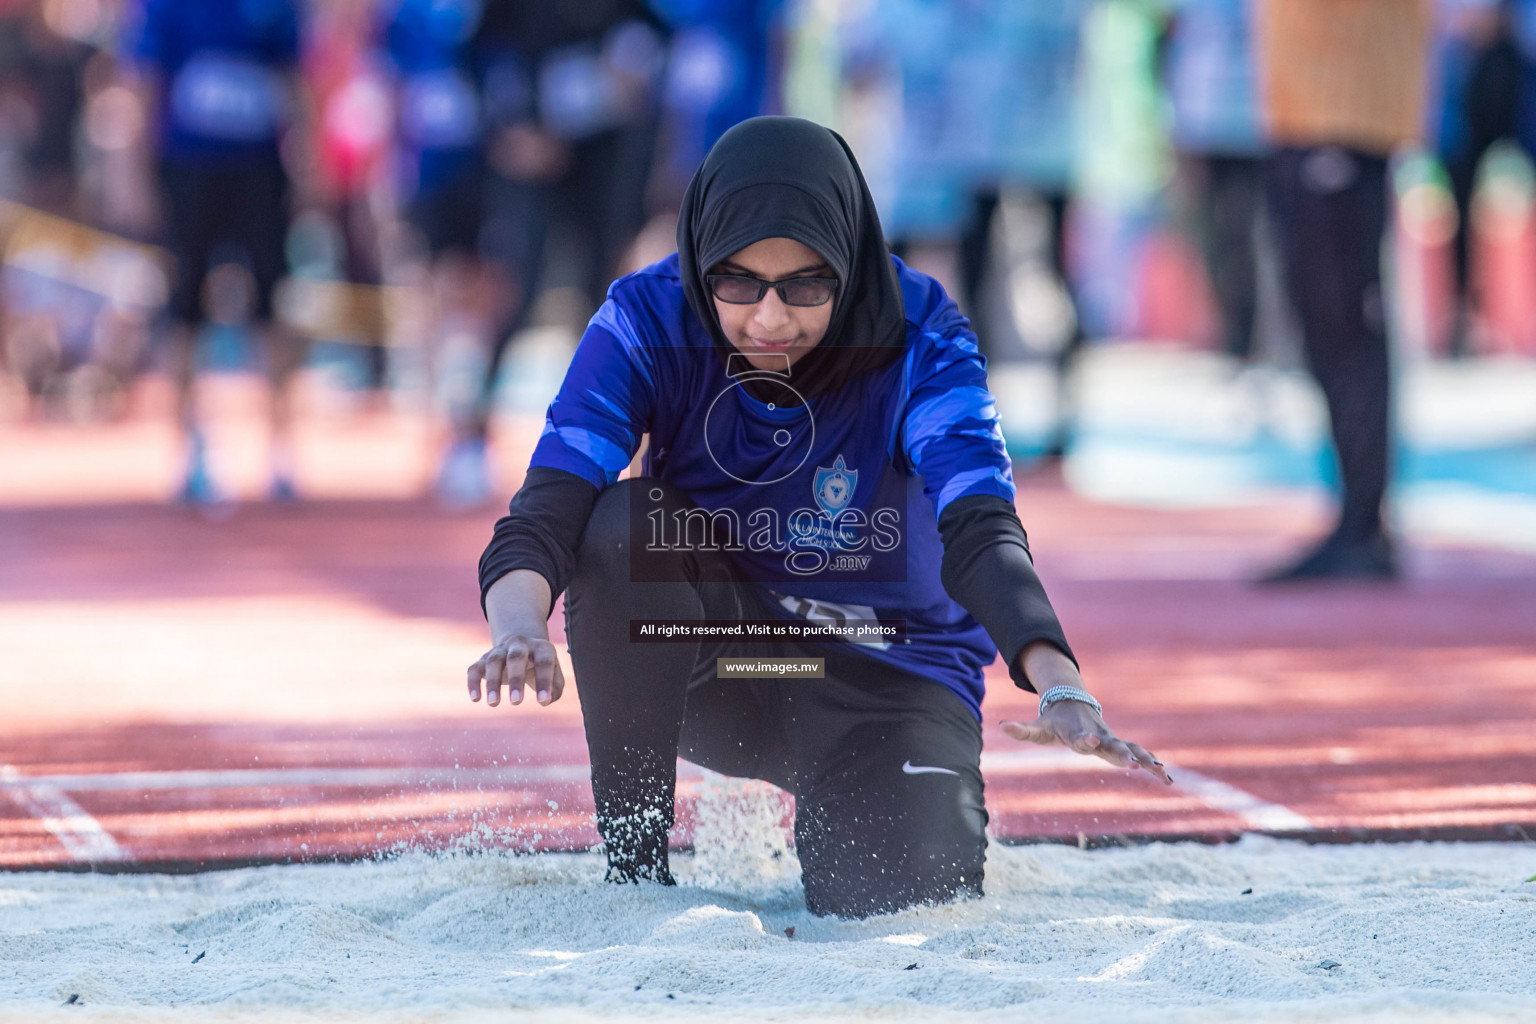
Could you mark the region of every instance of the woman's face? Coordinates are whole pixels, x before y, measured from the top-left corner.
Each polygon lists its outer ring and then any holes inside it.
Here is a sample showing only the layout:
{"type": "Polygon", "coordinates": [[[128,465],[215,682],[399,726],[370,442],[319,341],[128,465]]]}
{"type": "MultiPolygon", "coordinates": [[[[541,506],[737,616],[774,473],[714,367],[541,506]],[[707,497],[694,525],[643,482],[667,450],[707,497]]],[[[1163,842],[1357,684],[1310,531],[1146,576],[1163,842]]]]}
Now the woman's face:
{"type": "MultiPolygon", "coordinates": [[[[826,334],[836,297],[818,306],[802,306],[785,304],[775,289],[768,288],[760,300],[751,304],[725,302],[711,293],[723,334],[755,369],[784,372],[786,355],[791,366],[817,345],[826,334]]],[[[808,277],[836,277],[827,262],[811,248],[793,239],[777,237],[760,240],[738,251],[711,268],[708,273],[746,276],[769,282],[808,277]]]]}

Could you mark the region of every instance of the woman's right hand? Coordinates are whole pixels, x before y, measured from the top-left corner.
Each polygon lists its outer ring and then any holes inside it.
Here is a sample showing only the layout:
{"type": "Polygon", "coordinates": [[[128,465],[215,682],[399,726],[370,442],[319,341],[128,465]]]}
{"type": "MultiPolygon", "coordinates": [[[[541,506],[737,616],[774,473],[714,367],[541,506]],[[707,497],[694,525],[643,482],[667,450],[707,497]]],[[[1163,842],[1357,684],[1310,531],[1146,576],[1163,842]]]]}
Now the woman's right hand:
{"type": "Polygon", "coordinates": [[[546,638],[517,634],[511,634],[499,640],[468,669],[468,688],[471,701],[480,701],[482,679],[485,685],[487,705],[493,707],[499,705],[502,685],[508,687],[508,702],[513,705],[521,704],[525,686],[533,686],[539,704],[548,705],[559,699],[564,689],[564,679],[554,644],[546,638]]]}

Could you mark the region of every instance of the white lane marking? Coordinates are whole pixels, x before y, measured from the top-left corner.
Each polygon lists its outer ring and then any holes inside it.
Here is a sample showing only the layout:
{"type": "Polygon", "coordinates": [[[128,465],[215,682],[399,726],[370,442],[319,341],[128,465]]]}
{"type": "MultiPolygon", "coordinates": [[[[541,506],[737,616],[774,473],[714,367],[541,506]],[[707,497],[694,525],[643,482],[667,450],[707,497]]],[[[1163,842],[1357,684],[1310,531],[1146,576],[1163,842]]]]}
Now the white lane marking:
{"type": "Polygon", "coordinates": [[[937,766],[915,766],[908,759],[902,766],[903,773],[911,775],[926,774],[948,774],[954,776],[960,775],[957,771],[937,766]]]}
{"type": "Polygon", "coordinates": [[[375,787],[455,784],[460,786],[493,783],[527,784],[589,781],[590,771],[586,765],[555,765],[513,769],[445,769],[383,768],[339,769],[329,768],[148,771],[95,774],[63,774],[24,779],[18,784],[0,777],[0,789],[16,788],[40,782],[59,790],[92,791],[273,788],[307,786],[375,787]]]}
{"type": "MultiPolygon", "coordinates": [[[[1267,832],[1295,832],[1316,830],[1316,824],[1304,816],[1282,805],[1268,802],[1242,789],[1165,761],[1165,766],[1174,780],[1174,788],[1199,799],[1210,807],[1230,813],[1242,820],[1249,829],[1267,832]]],[[[984,752],[980,761],[985,775],[1026,774],[1033,771],[1054,771],[1101,772],[1113,766],[1091,755],[1082,755],[1062,747],[984,752]]]]}
{"type": "Polygon", "coordinates": [[[1232,813],[1242,819],[1254,830],[1269,832],[1292,832],[1311,831],[1317,828],[1314,822],[1284,806],[1265,801],[1246,791],[1182,767],[1178,767],[1164,762],[1175,781],[1175,787],[1199,798],[1212,807],[1232,813]]]}
{"type": "MultiPolygon", "coordinates": [[[[30,777],[0,773],[0,791],[24,791],[43,786],[58,791],[99,791],[275,788],[309,786],[357,787],[424,786],[450,786],[467,789],[479,785],[534,785],[542,783],[584,783],[590,781],[590,768],[585,763],[497,768],[316,768],[153,771],[88,774],[64,774],[30,777]]],[[[683,780],[701,776],[701,769],[679,761],[678,774],[683,780]]]]}
{"type": "Polygon", "coordinates": [[[1104,761],[1058,746],[1040,746],[1001,751],[984,751],[981,756],[981,767],[984,774],[1023,774],[1033,771],[1089,771],[1098,772],[1110,767],[1104,761]]]}
{"type": "Polygon", "coordinates": [[[59,788],[42,778],[26,778],[13,765],[0,765],[0,787],[8,791],[12,800],[26,812],[39,820],[44,827],[55,836],[75,861],[87,863],[126,860],[125,852],[105,829],[77,803],[59,788]]]}
{"type": "MultiPolygon", "coordinates": [[[[0,766],[0,789],[45,823],[71,851],[86,849],[92,854],[78,859],[119,859],[123,855],[114,840],[64,792],[271,788],[310,786],[343,787],[533,785],[544,783],[584,783],[590,779],[590,767],[582,764],[496,768],[328,768],[153,771],[92,774],[67,774],[26,777],[10,766],[0,766]],[[96,849],[115,852],[95,855],[96,849]]],[[[1176,788],[1238,818],[1253,830],[1281,832],[1308,831],[1317,828],[1309,819],[1281,805],[1266,802],[1248,792],[1177,765],[1167,764],[1176,788]]],[[[1100,760],[1059,747],[983,752],[980,765],[986,775],[1025,774],[1036,771],[1104,772],[1109,766],[1100,760]]],[[[692,780],[702,773],[694,765],[678,762],[679,779],[692,780]]],[[[927,766],[912,766],[909,760],[902,768],[909,773],[949,771],[927,766]]]]}

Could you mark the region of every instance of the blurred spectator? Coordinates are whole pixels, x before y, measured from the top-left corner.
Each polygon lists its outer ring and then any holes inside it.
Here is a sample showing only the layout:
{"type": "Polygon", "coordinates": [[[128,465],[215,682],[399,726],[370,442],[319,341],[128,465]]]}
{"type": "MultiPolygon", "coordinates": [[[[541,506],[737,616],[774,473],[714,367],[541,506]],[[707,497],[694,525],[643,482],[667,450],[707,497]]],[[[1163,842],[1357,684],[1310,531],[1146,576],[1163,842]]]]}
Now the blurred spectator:
{"type": "Polygon", "coordinates": [[[83,226],[101,215],[87,176],[102,145],[95,112],[104,82],[111,80],[110,59],[102,50],[111,39],[115,6],[96,0],[24,0],[0,12],[0,194],[18,204],[5,206],[0,228],[5,263],[0,275],[0,372],[7,367],[21,380],[22,407],[32,411],[87,419],[120,411],[124,385],[143,349],[144,298],[156,289],[138,288],[130,278],[156,276],[146,251],[83,226]]]}
{"type": "Polygon", "coordinates": [[[237,247],[254,283],[250,321],[264,343],[271,390],[271,498],[283,500],[294,498],[290,386],[303,357],[303,347],[274,317],[273,292],[284,271],[289,185],[279,147],[292,110],[301,104],[296,72],[299,55],[299,17],[292,0],[245,0],[239,4],[204,0],[146,0],[133,49],[157,127],[153,140],[162,187],[166,237],[177,265],[170,305],[170,350],[178,392],[178,418],[188,446],[180,497],[189,504],[208,505],[223,500],[209,473],[205,440],[198,423],[195,399],[196,343],[204,316],[204,293],[211,263],[231,247],[237,247]]]}
{"type": "Polygon", "coordinates": [[[1077,298],[1084,331],[1090,337],[1133,336],[1142,329],[1143,299],[1141,288],[1148,252],[1165,213],[1166,188],[1172,176],[1172,156],[1159,64],[1168,5],[1164,0],[1096,0],[1083,26],[1083,47],[1078,116],[1089,129],[1078,134],[1078,201],[1073,212],[1077,298]]]}
{"type": "Polygon", "coordinates": [[[1196,228],[1220,317],[1223,349],[1243,361],[1252,355],[1258,306],[1258,230],[1264,207],[1264,143],[1260,125],[1253,48],[1250,0],[1183,0],[1175,10],[1167,41],[1166,72],[1172,115],[1172,137],[1179,161],[1179,175],[1195,206],[1196,228]]]}
{"type": "Polygon", "coordinates": [[[882,226],[894,250],[907,259],[919,259],[914,249],[936,246],[952,250],[965,217],[965,177],[961,161],[953,146],[949,121],[952,111],[951,73],[956,63],[959,9],[947,0],[889,0],[859,8],[840,25],[842,72],[852,94],[846,101],[848,125],[851,143],[871,166],[871,188],[879,206],[882,226]]]}
{"type": "Polygon", "coordinates": [[[683,191],[710,148],[725,130],[746,118],[778,111],[774,99],[779,73],[781,19],[788,0],[651,0],[651,6],[672,28],[663,101],[662,155],[656,181],[652,182],[653,206],[675,212],[683,191]]]}
{"type": "MultiPolygon", "coordinates": [[[[802,4],[794,17],[793,59],[787,85],[793,113],[835,123],[861,158],[891,247],[904,260],[945,282],[977,330],[981,348],[993,362],[1033,354],[1054,358],[1060,378],[1081,334],[1074,277],[1068,266],[1067,212],[1077,188],[1083,139],[1079,132],[1085,20],[1101,0],[891,0],[830,11],[834,5],[802,4]],[[839,70],[834,86],[820,70],[832,58],[839,70]]],[[[1067,417],[1059,416],[1045,445],[1060,450],[1067,417]]]]}
{"type": "Polygon", "coordinates": [[[580,256],[578,288],[590,312],[596,310],[643,222],[646,187],[654,156],[666,38],[663,24],[638,0],[582,0],[549,5],[501,2],[487,4],[473,41],[480,67],[485,123],[484,217],[480,237],[482,250],[508,282],[490,334],[491,347],[478,395],[447,453],[438,480],[439,495],[448,505],[475,505],[491,495],[485,451],[488,425],[500,364],[509,341],[525,326],[541,286],[551,229],[563,230],[580,256]]]}
{"type": "MultiPolygon", "coordinates": [[[[1023,3],[1006,0],[968,0],[955,6],[954,60],[950,61],[947,116],[949,145],[963,169],[965,200],[959,245],[961,301],[976,330],[982,351],[995,361],[1000,353],[1000,330],[982,290],[993,274],[993,226],[1004,191],[1024,192],[1041,203],[1046,215],[1045,247],[1048,263],[1070,305],[1072,291],[1066,256],[1067,208],[1074,188],[1077,145],[1077,91],[1082,43],[1081,28],[1092,0],[1035,0],[1023,3]]],[[[1056,340],[1065,357],[1081,337],[1077,315],[1072,309],[1067,336],[1056,340]]]]}
{"type": "Polygon", "coordinates": [[[454,503],[474,504],[489,490],[483,451],[461,451],[463,438],[474,436],[481,380],[494,333],[520,299],[511,294],[517,286],[490,258],[483,137],[485,117],[477,80],[479,69],[473,43],[482,12],[480,0],[397,0],[384,27],[385,46],[395,74],[399,196],[403,214],[425,259],[431,312],[424,341],[456,442],[439,474],[439,494],[452,490],[454,503]]]}
{"type": "Polygon", "coordinates": [[[1507,139],[1520,143],[1528,154],[1536,151],[1536,95],[1530,95],[1536,47],[1518,45],[1516,31],[1530,22],[1522,13],[1536,8],[1529,0],[1439,0],[1435,97],[1430,127],[1435,147],[1446,168],[1458,214],[1453,246],[1456,307],[1449,347],[1453,355],[1467,352],[1474,319],[1470,272],[1470,243],[1472,232],[1472,200],[1482,159],[1496,142],[1507,139]]]}
{"type": "MultiPolygon", "coordinates": [[[[90,52],[86,46],[59,33],[47,20],[41,0],[11,6],[0,18],[0,141],[5,159],[0,192],[33,208],[68,217],[76,216],[78,197],[74,134],[82,101],[82,73],[90,52]]],[[[25,400],[30,406],[51,390],[67,364],[63,331],[54,307],[59,296],[52,280],[5,267],[1,304],[0,369],[9,369],[23,384],[25,400]]]]}
{"type": "Polygon", "coordinates": [[[5,194],[38,209],[68,217],[77,216],[78,189],[76,136],[84,98],[83,72],[94,50],[88,42],[70,33],[61,4],[30,0],[0,14],[0,130],[6,137],[7,148],[18,157],[18,180],[5,194]]]}
{"type": "Polygon", "coordinates": [[[1419,137],[1432,16],[1430,0],[1263,0],[1258,7],[1257,38],[1269,137],[1278,149],[1270,159],[1268,182],[1288,290],[1299,319],[1309,366],[1326,399],[1342,480],[1342,500],[1337,526],[1315,549],[1266,578],[1270,582],[1339,578],[1392,579],[1398,568],[1381,515],[1389,462],[1389,372],[1380,258],[1388,211],[1388,157],[1396,148],[1419,137]]]}
{"type": "Polygon", "coordinates": [[[366,344],[365,385],[375,392],[385,386],[387,372],[382,301],[378,289],[383,280],[380,226],[375,207],[386,156],[393,138],[390,90],[382,57],[375,48],[379,38],[376,0],[329,0],[315,5],[305,43],[304,74],[317,109],[313,122],[315,187],[340,240],[340,274],[348,284],[364,286],[350,290],[346,318],[351,337],[366,344]]]}

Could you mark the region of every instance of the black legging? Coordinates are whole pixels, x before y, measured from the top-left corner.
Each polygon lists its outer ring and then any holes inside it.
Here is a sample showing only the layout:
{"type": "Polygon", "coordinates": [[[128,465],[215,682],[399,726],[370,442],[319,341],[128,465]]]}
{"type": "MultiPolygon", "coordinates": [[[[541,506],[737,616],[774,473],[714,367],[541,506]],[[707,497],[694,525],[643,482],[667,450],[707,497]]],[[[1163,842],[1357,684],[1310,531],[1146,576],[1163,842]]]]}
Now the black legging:
{"type": "Polygon", "coordinates": [[[677,755],[722,774],[767,780],[796,796],[795,835],[808,908],[815,914],[858,917],[981,891],[986,819],[980,763],[980,725],[958,696],[938,683],[884,667],[837,644],[745,643],[630,643],[631,619],[773,619],[760,592],[721,551],[669,552],[632,564],[632,525],[645,529],[644,512],[661,505],[667,514],[693,504],[677,487],[648,477],[613,484],[600,493],[586,530],[566,597],[567,630],[588,743],[599,830],[607,844],[610,879],[654,878],[669,881],[666,831],[672,825],[677,755]],[[823,657],[826,675],[823,679],[716,679],[716,658],[724,656],[823,657]]]}
{"type": "Polygon", "coordinates": [[[1263,158],[1189,154],[1181,158],[1191,165],[1198,165],[1201,186],[1197,202],[1198,237],[1220,318],[1224,351],[1235,358],[1246,361],[1252,357],[1258,309],[1258,270],[1256,235],[1263,209],[1265,164],[1263,158]]]}
{"type": "MultiPolygon", "coordinates": [[[[987,306],[982,300],[982,287],[992,267],[992,227],[1001,199],[999,188],[992,186],[975,189],[970,198],[970,206],[962,228],[958,246],[960,297],[963,312],[970,318],[981,351],[991,360],[998,358],[999,353],[987,306]]],[[[1057,354],[1057,370],[1062,373],[1085,341],[1076,311],[1076,297],[1067,260],[1067,220],[1069,196],[1065,191],[1046,188],[1035,192],[1048,217],[1047,250],[1051,269],[1075,306],[1072,332],[1057,354]]]]}
{"type": "Polygon", "coordinates": [[[1367,542],[1382,532],[1381,506],[1387,485],[1389,458],[1389,358],[1379,263],[1389,207],[1386,159],[1340,147],[1282,148],[1269,159],[1268,187],[1287,288],[1299,319],[1308,365],[1326,400],[1342,481],[1342,501],[1335,538],[1346,543],[1367,542]]]}
{"type": "Polygon", "coordinates": [[[517,181],[489,172],[484,183],[485,223],[481,228],[482,252],[512,276],[514,300],[503,321],[496,326],[478,402],[474,429],[480,437],[486,433],[503,360],[514,336],[529,325],[529,317],[543,283],[546,245],[558,214],[578,246],[583,264],[578,286],[589,308],[581,315],[588,316],[602,303],[609,283],[621,269],[620,262],[644,224],[644,196],[654,149],[656,126],[654,117],[647,117],[572,144],[571,168],[556,181],[517,181]]]}

